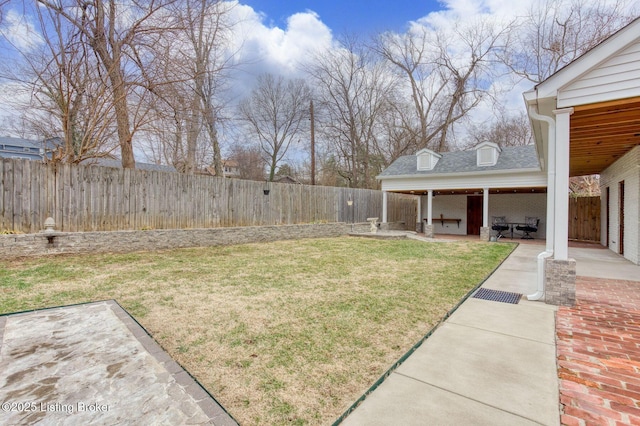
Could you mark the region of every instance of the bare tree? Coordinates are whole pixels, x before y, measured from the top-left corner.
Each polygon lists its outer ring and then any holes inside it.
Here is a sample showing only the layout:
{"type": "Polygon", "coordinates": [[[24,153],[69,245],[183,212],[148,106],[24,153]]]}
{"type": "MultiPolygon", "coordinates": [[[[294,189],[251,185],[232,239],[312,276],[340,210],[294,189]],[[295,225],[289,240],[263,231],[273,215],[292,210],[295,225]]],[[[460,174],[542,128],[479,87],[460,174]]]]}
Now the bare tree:
{"type": "Polygon", "coordinates": [[[166,82],[154,91],[156,98],[152,108],[158,119],[154,126],[154,132],[164,135],[165,147],[161,149],[169,162],[175,165],[177,169],[186,173],[192,173],[197,169],[211,165],[217,174],[222,175],[222,161],[218,134],[221,123],[221,111],[224,105],[223,96],[228,75],[234,64],[234,52],[229,49],[229,39],[233,26],[230,13],[235,3],[219,0],[187,0],[175,4],[171,13],[180,24],[180,30],[159,38],[156,48],[164,60],[156,62],[154,73],[166,82]]]}
{"type": "MultiPolygon", "coordinates": [[[[598,44],[637,16],[639,11],[636,2],[624,0],[547,0],[539,2],[534,2],[529,12],[510,33],[509,40],[502,52],[502,60],[515,75],[536,84],[544,80],[598,44]]],[[[571,179],[570,188],[574,193],[597,194],[598,176],[586,176],[571,179]]]]}
{"type": "Polygon", "coordinates": [[[502,115],[492,122],[473,127],[469,131],[470,138],[466,145],[470,148],[487,141],[495,143],[501,147],[516,146],[522,146],[532,144],[533,142],[530,123],[527,115],[524,111],[520,111],[511,115],[502,115]]]}
{"type": "Polygon", "coordinates": [[[236,162],[238,166],[240,174],[240,178],[245,179],[259,181],[265,180],[265,176],[266,164],[262,155],[260,147],[257,145],[243,144],[237,144],[232,147],[229,159],[236,162]]]}
{"type": "Polygon", "coordinates": [[[380,170],[379,152],[376,148],[380,142],[383,113],[389,108],[391,96],[395,88],[395,80],[375,54],[364,46],[356,38],[345,38],[341,48],[317,54],[312,64],[307,66],[306,70],[313,82],[318,94],[318,120],[320,124],[320,131],[336,153],[334,166],[343,179],[349,182],[349,186],[367,188],[376,186],[375,176],[380,170]]]}
{"type": "Polygon", "coordinates": [[[276,77],[270,74],[265,74],[258,77],[257,86],[252,92],[249,98],[241,102],[239,106],[239,113],[242,120],[247,124],[249,132],[259,140],[263,154],[269,167],[269,181],[273,181],[277,166],[286,154],[293,140],[305,131],[309,117],[309,109],[311,94],[308,85],[302,79],[287,80],[280,76],[276,77]]]}
{"type": "Polygon", "coordinates": [[[601,196],[599,175],[589,175],[583,176],[571,177],[569,183],[570,195],[573,197],[584,197],[601,196]]]}
{"type": "Polygon", "coordinates": [[[0,0],[0,24],[2,23],[4,14],[4,8],[7,3],[9,3],[9,0],[0,0]]]}
{"type": "Polygon", "coordinates": [[[505,28],[498,28],[487,21],[478,20],[468,23],[458,22],[448,35],[424,26],[415,26],[405,34],[386,33],[381,35],[377,41],[375,48],[394,68],[403,82],[408,97],[411,101],[408,107],[398,103],[395,111],[396,121],[404,130],[400,132],[406,146],[415,146],[416,150],[426,147],[438,152],[448,150],[449,146],[449,134],[455,123],[464,118],[486,97],[491,95],[487,81],[491,78],[493,70],[494,55],[505,32],[505,28]]]}
{"type": "Polygon", "coordinates": [[[41,37],[41,43],[27,47],[13,46],[21,60],[19,64],[11,63],[3,68],[3,76],[17,83],[30,93],[31,97],[16,96],[13,104],[17,111],[22,111],[24,122],[31,132],[46,138],[62,136],[62,143],[56,150],[52,158],[54,161],[79,162],[85,159],[107,155],[114,149],[111,105],[105,90],[106,86],[102,80],[97,65],[84,42],[82,34],[67,25],[66,21],[49,9],[36,7],[33,11],[41,37]]]}
{"type": "Polygon", "coordinates": [[[630,1],[625,0],[546,0],[533,3],[529,12],[510,33],[509,40],[502,53],[502,60],[515,74],[535,84],[542,81],[596,45],[637,16],[637,7],[632,7],[630,1]]]}
{"type": "MultiPolygon", "coordinates": [[[[214,0],[192,0],[186,2],[186,12],[187,32],[193,58],[192,78],[193,90],[192,115],[195,119],[197,112],[199,112],[213,150],[213,164],[216,175],[222,175],[222,161],[217,127],[218,119],[218,108],[215,103],[216,97],[221,89],[224,75],[232,63],[232,56],[226,53],[224,40],[228,35],[230,25],[226,17],[231,8],[231,3],[214,0]]],[[[191,168],[195,161],[195,142],[191,136],[187,145],[187,163],[191,168]]]]}
{"type": "Polygon", "coordinates": [[[116,0],[94,0],[90,1],[76,0],[38,0],[39,3],[66,20],[80,32],[85,42],[100,64],[108,82],[107,86],[115,115],[118,139],[123,168],[135,168],[135,161],[133,147],[133,135],[143,124],[143,114],[139,107],[142,103],[137,98],[133,106],[134,96],[142,97],[158,83],[145,75],[145,61],[155,57],[149,53],[153,45],[154,36],[172,28],[173,23],[166,6],[175,0],[121,3],[116,0]],[[142,88],[140,92],[135,91],[142,88]]]}

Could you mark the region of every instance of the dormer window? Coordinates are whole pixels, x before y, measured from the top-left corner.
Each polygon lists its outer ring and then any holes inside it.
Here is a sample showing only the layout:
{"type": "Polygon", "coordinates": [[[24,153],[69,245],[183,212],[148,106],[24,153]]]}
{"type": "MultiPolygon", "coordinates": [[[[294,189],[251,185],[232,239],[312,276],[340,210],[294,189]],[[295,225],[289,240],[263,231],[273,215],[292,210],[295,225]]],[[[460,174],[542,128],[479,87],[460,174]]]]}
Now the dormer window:
{"type": "Polygon", "coordinates": [[[477,154],[477,166],[481,167],[484,166],[494,166],[497,162],[501,149],[497,144],[489,142],[484,142],[478,145],[476,150],[477,154]]]}
{"type": "Polygon", "coordinates": [[[428,149],[424,149],[419,151],[416,155],[417,159],[417,170],[432,170],[436,165],[441,155],[438,154],[428,149]]]}

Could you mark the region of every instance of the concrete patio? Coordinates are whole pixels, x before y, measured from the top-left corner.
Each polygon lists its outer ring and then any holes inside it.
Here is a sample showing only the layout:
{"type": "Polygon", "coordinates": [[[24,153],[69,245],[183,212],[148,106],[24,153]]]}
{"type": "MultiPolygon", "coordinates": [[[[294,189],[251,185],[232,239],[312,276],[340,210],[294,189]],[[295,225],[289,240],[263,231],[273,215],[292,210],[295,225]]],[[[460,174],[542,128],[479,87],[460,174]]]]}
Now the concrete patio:
{"type": "MultiPolygon", "coordinates": [[[[560,425],[559,390],[555,341],[555,315],[558,307],[527,300],[523,297],[517,305],[473,298],[468,299],[401,365],[344,420],[344,425],[386,425],[390,424],[419,425],[429,424],[438,425],[470,424],[477,425],[560,425]]],[[[536,255],[545,249],[542,244],[520,244],[508,259],[483,283],[482,287],[524,294],[533,294],[536,287],[536,255]]],[[[578,275],[600,276],[615,279],[640,280],[640,268],[609,251],[601,248],[570,248],[570,256],[577,260],[578,275]]]]}

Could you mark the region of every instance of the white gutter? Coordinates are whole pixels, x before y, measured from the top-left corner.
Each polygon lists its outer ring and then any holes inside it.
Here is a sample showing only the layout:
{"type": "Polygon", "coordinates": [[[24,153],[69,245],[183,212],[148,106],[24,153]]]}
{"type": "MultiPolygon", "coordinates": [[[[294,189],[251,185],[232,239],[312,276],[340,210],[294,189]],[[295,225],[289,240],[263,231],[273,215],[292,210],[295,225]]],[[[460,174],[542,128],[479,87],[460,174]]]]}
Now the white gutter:
{"type": "Polygon", "coordinates": [[[548,153],[547,164],[547,197],[546,238],[546,250],[537,256],[537,289],[535,293],[527,296],[527,300],[540,300],[544,298],[545,284],[545,260],[553,255],[555,228],[554,218],[555,206],[555,147],[556,143],[555,132],[555,120],[551,117],[539,114],[534,107],[530,105],[528,109],[529,116],[534,120],[547,122],[548,126],[548,140],[547,149],[548,153]]]}

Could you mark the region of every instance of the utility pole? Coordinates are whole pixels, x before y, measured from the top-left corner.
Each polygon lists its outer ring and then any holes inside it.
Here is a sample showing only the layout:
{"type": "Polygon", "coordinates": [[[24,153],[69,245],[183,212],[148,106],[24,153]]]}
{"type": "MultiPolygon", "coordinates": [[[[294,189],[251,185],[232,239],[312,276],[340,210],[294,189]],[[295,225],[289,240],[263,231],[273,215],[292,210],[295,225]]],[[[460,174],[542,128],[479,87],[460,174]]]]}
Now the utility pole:
{"type": "Polygon", "coordinates": [[[311,185],[315,185],[315,137],[314,114],[314,109],[313,102],[311,99],[310,104],[310,117],[311,125],[310,123],[311,145],[311,185]]]}

